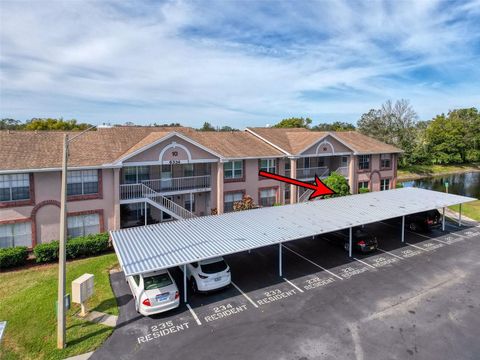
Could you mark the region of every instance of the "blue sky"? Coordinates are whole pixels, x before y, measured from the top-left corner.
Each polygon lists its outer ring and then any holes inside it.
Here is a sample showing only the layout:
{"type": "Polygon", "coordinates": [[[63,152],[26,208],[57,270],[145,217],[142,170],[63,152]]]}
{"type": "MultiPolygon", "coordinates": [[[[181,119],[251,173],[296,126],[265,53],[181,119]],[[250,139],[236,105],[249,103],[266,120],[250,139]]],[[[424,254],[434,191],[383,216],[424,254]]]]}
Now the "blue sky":
{"type": "Polygon", "coordinates": [[[239,128],[271,124],[289,116],[309,116],[316,122],[345,121],[355,123],[362,114],[390,99],[408,98],[422,120],[454,108],[480,106],[480,0],[462,1],[195,1],[2,1],[0,5],[0,116],[24,120],[33,117],[64,117],[92,123],[122,123],[129,121],[139,124],[175,122],[197,127],[207,120],[216,126],[227,125],[239,128]]]}

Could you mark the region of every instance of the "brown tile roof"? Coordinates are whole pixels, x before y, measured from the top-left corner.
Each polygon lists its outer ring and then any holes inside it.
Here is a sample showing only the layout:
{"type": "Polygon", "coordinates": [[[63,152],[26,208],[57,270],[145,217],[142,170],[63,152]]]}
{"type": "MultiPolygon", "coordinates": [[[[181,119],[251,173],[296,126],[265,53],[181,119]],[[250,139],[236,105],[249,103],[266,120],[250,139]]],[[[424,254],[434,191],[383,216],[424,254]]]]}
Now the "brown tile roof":
{"type": "MultiPolygon", "coordinates": [[[[245,132],[199,132],[189,128],[121,127],[103,128],[85,133],[82,137],[70,144],[69,167],[98,166],[111,163],[153,142],[166,136],[173,131],[179,132],[214,152],[226,158],[246,157],[283,156],[281,152],[252,135],[245,132]]],[[[60,168],[62,160],[62,141],[64,132],[73,136],[79,132],[33,131],[0,131],[0,170],[16,170],[31,169],[60,168]]]]}
{"type": "Polygon", "coordinates": [[[398,153],[403,152],[403,150],[370,137],[355,131],[347,131],[343,132],[334,132],[333,135],[345,143],[357,153],[398,153]]]}
{"type": "Polygon", "coordinates": [[[403,151],[391,145],[382,142],[354,131],[338,132],[322,132],[312,131],[308,129],[300,128],[248,128],[252,131],[271,143],[276,145],[290,154],[294,155],[298,155],[304,150],[326,136],[331,135],[344,143],[356,153],[388,153],[401,152],[403,151]]]}
{"type": "MultiPolygon", "coordinates": [[[[0,131],[0,170],[56,168],[61,167],[62,159],[63,133],[73,136],[79,132],[43,131],[0,131]]],[[[116,127],[112,128],[103,128],[96,131],[90,131],[84,134],[77,140],[70,143],[70,149],[69,166],[75,167],[90,166],[96,166],[112,162],[148,135],[159,128],[147,127],[116,127]]],[[[175,130],[178,128],[160,128],[164,130],[175,130]]]]}
{"type": "MultiPolygon", "coordinates": [[[[70,144],[69,166],[75,167],[96,166],[112,163],[166,136],[174,131],[182,134],[215,153],[227,158],[267,157],[284,155],[281,151],[256,137],[248,132],[239,131],[235,132],[200,132],[190,128],[181,127],[171,128],[139,127],[114,127],[100,129],[86,133],[79,139],[70,144]]],[[[61,168],[63,133],[75,135],[79,132],[33,131],[0,131],[0,170],[13,170],[55,168],[61,168]]],[[[291,154],[297,154],[322,138],[330,134],[343,142],[357,153],[381,153],[402,152],[398,148],[381,142],[356,132],[318,132],[302,129],[250,128],[257,134],[291,154]]]]}
{"type": "Polygon", "coordinates": [[[226,158],[257,157],[283,156],[285,154],[271,146],[249,133],[242,131],[235,131],[233,132],[193,132],[186,135],[193,140],[216,153],[221,155],[226,158]]]}

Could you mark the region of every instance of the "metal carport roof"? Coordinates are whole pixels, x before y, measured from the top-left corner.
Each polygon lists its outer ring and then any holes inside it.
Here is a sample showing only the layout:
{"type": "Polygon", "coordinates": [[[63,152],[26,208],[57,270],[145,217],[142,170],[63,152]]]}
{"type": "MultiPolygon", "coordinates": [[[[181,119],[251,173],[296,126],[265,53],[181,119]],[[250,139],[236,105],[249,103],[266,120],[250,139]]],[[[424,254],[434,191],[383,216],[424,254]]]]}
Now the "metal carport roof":
{"type": "Polygon", "coordinates": [[[282,206],[257,209],[211,216],[118,230],[110,232],[115,250],[123,270],[126,276],[172,267],[214,257],[235,253],[333,231],[432,209],[454,205],[477,200],[473,198],[416,188],[403,188],[392,190],[347,196],[282,206]]]}

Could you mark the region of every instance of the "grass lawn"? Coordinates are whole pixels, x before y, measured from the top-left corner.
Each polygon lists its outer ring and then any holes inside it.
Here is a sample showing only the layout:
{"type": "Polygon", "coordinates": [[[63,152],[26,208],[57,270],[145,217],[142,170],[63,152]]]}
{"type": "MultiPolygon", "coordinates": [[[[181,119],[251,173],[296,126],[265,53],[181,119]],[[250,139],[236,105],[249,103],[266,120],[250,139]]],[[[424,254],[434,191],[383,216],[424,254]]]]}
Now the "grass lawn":
{"type": "Polygon", "coordinates": [[[418,178],[439,175],[443,175],[452,173],[456,173],[474,171],[480,171],[480,164],[476,163],[470,163],[472,164],[449,165],[412,165],[402,168],[398,168],[398,179],[401,180],[418,178]]]}
{"type": "MultiPolygon", "coordinates": [[[[78,304],[72,304],[72,308],[67,312],[67,347],[63,350],[56,350],[56,326],[55,303],[57,295],[57,284],[58,268],[57,264],[50,264],[0,273],[0,320],[7,320],[7,325],[3,340],[0,346],[0,359],[60,359],[94,350],[110,335],[113,329],[105,326],[89,323],[74,316],[80,310],[78,304]]],[[[76,278],[85,273],[92,273],[95,277],[95,293],[88,303],[88,309],[93,309],[115,315],[118,311],[109,280],[109,270],[117,265],[117,259],[114,253],[95,257],[67,262],[67,293],[71,293],[71,282],[76,278]]]]}
{"type": "MultiPolygon", "coordinates": [[[[471,202],[467,203],[466,203],[462,205],[462,214],[463,214],[468,217],[475,220],[480,221],[480,200],[479,200],[471,202]]],[[[449,208],[457,212],[459,211],[459,206],[457,205],[456,206],[452,206],[449,208]]]]}

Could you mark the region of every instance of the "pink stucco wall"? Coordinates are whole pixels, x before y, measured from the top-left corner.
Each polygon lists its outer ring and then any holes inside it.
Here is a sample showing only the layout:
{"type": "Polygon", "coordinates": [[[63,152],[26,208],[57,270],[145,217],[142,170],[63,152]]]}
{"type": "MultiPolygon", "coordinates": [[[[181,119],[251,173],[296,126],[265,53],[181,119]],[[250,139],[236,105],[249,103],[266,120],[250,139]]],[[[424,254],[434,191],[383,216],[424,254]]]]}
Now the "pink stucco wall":
{"type": "Polygon", "coordinates": [[[319,141],[302,153],[302,155],[331,155],[337,153],[352,153],[352,150],[347,147],[335,139],[331,136],[327,136],[327,137],[320,141],[319,141]],[[333,145],[333,151],[331,150],[333,145]]]}
{"type": "MultiPolygon", "coordinates": [[[[125,162],[133,162],[160,161],[159,157],[163,149],[174,142],[181,145],[186,147],[191,154],[192,160],[205,159],[218,159],[218,158],[206,151],[182,139],[177,136],[174,136],[134,156],[125,162]]],[[[185,156],[185,151],[179,147],[174,150],[178,151],[180,160],[186,160],[185,156]]],[[[168,157],[167,151],[164,155],[164,159],[162,160],[168,161],[174,158],[168,157]]]]}
{"type": "MultiPolygon", "coordinates": [[[[46,242],[53,240],[58,239],[59,207],[52,202],[60,202],[61,176],[61,171],[55,171],[53,172],[38,172],[34,174],[35,200],[36,209],[35,216],[35,227],[37,243],[46,242]]],[[[113,228],[114,218],[114,198],[113,169],[103,169],[102,173],[103,197],[100,199],[80,200],[67,202],[67,212],[71,213],[95,210],[103,210],[104,222],[105,229],[113,228]]],[[[0,221],[4,221],[20,219],[32,218],[34,206],[23,206],[0,209],[0,221]]]]}

